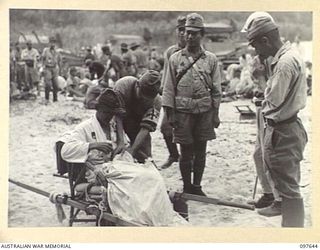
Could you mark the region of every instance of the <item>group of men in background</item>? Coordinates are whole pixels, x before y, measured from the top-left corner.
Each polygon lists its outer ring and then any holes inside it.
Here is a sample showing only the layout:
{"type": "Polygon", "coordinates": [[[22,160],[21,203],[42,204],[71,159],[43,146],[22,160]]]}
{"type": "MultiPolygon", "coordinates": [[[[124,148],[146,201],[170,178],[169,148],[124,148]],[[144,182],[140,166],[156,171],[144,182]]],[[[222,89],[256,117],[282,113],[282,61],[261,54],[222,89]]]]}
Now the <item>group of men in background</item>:
{"type": "MultiPolygon", "coordinates": [[[[20,44],[17,42],[14,47],[10,47],[10,95],[16,95],[27,92],[37,92],[40,96],[40,87],[44,88],[46,104],[49,102],[49,97],[51,90],[53,94],[53,102],[58,100],[57,92],[60,90],[66,90],[66,83],[61,79],[67,80],[70,76],[74,78],[72,82],[80,84],[81,80],[85,79],[84,82],[88,83],[87,79],[92,80],[97,79],[96,75],[89,75],[89,65],[93,62],[99,62],[103,64],[105,68],[104,74],[108,77],[109,84],[111,85],[119,79],[125,76],[133,76],[140,77],[149,69],[155,70],[159,72],[162,70],[162,57],[157,53],[155,48],[149,51],[142,50],[141,44],[134,42],[129,45],[126,43],[120,43],[121,54],[117,55],[113,53],[110,45],[102,45],[101,50],[101,54],[99,58],[89,45],[86,49],[86,54],[83,55],[83,66],[70,66],[67,57],[63,55],[57,47],[55,37],[49,37],[49,46],[43,49],[41,53],[34,47],[31,40],[26,40],[26,48],[22,49],[20,44]],[[73,75],[76,69],[76,79],[73,75]]],[[[82,90],[82,93],[78,92],[78,97],[84,97],[86,92],[82,90]]],[[[72,92],[70,96],[75,96],[72,92]]]]}

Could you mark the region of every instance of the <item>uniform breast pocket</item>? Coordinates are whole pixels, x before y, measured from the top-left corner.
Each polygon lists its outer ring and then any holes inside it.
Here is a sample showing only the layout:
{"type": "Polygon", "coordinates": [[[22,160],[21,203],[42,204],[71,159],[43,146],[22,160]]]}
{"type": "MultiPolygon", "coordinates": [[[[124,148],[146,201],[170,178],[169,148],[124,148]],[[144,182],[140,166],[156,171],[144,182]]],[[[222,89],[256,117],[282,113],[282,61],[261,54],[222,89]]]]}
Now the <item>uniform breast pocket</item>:
{"type": "Polygon", "coordinates": [[[188,82],[184,81],[180,81],[178,84],[177,91],[177,95],[180,96],[187,97],[191,97],[193,93],[193,89],[191,84],[188,82]]]}

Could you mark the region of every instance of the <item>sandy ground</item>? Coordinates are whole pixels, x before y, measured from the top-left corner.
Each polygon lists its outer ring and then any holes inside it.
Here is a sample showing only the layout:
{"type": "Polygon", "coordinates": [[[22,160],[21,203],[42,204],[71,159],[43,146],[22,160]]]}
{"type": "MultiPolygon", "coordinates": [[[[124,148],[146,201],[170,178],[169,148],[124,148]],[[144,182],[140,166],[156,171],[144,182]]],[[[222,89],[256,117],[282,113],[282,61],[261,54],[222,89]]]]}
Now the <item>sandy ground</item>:
{"type": "MultiPolygon", "coordinates": [[[[9,176],[14,179],[50,192],[69,192],[67,180],[52,176],[56,171],[55,158],[53,146],[59,135],[92,115],[94,111],[85,110],[80,103],[66,100],[60,96],[59,102],[46,106],[41,103],[42,97],[35,101],[16,101],[10,104],[9,176]]],[[[245,203],[252,198],[255,176],[255,172],[252,157],[256,133],[256,125],[254,120],[240,120],[234,105],[247,103],[253,107],[249,100],[242,100],[230,103],[221,103],[221,125],[217,132],[217,139],[208,143],[207,154],[207,164],[202,183],[204,191],[211,197],[234,202],[245,203]]],[[[46,198],[11,184],[9,184],[9,201],[8,221],[9,227],[52,227],[67,226],[66,219],[62,224],[58,222],[54,205],[46,198]]],[[[280,227],[281,216],[269,218],[261,216],[255,211],[206,204],[195,202],[188,202],[191,226],[230,227],[280,227]]],[[[311,124],[311,98],[309,98],[307,107],[300,114],[309,136],[309,142],[306,147],[302,164],[302,185],[310,184],[301,190],[305,200],[306,220],[306,227],[312,226],[311,212],[312,208],[311,185],[311,147],[312,143],[311,124]]],[[[177,163],[171,167],[160,172],[170,190],[181,190],[182,184],[177,163]]],[[[153,158],[157,164],[161,164],[168,155],[161,132],[157,131],[152,134],[153,138],[153,158]]],[[[90,224],[78,224],[75,226],[94,226],[90,224]]],[[[262,192],[258,184],[257,197],[262,192]]],[[[68,213],[68,207],[65,207],[65,212],[68,213]]]]}

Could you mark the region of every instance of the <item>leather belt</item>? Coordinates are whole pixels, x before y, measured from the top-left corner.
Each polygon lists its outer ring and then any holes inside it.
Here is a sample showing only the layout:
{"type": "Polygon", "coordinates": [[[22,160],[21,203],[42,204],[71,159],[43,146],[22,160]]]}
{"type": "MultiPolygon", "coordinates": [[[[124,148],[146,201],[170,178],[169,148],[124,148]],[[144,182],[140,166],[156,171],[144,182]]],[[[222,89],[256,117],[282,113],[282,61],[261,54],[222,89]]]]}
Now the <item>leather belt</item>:
{"type": "Polygon", "coordinates": [[[211,96],[210,92],[203,92],[205,93],[198,94],[194,94],[192,95],[192,99],[202,99],[200,98],[211,96]]]}
{"type": "Polygon", "coordinates": [[[275,121],[271,119],[265,118],[265,123],[268,124],[268,125],[273,127],[285,124],[289,124],[295,122],[298,118],[297,114],[295,114],[295,115],[287,119],[282,121],[276,122],[275,121]]]}

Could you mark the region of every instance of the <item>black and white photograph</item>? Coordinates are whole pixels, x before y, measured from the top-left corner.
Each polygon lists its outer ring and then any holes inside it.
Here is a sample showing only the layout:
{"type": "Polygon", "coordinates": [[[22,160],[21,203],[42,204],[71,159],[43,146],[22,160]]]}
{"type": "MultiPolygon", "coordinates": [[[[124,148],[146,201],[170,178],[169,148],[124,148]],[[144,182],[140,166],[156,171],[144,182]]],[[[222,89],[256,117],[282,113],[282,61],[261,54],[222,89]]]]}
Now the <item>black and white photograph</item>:
{"type": "Polygon", "coordinates": [[[270,11],[266,10],[226,11],[169,11],[9,8],[9,88],[8,205],[7,218],[8,228],[97,227],[195,227],[224,228],[312,228],[314,224],[313,208],[312,120],[313,11],[270,11]]]}

